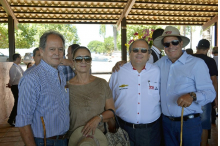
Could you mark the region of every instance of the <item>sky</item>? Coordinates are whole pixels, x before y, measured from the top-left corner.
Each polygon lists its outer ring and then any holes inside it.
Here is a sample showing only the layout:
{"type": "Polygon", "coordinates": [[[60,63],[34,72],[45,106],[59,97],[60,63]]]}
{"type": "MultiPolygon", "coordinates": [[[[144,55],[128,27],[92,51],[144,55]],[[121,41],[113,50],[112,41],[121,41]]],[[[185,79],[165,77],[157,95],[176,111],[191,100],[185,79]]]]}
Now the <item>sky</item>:
{"type": "MultiPolygon", "coordinates": [[[[88,45],[90,41],[96,40],[104,42],[102,41],[104,41],[103,37],[99,35],[99,31],[100,25],[94,24],[75,24],[76,28],[77,28],[77,32],[80,39],[81,46],[86,46],[88,45]]],[[[106,37],[111,36],[113,36],[113,29],[111,25],[106,25],[106,37]]]]}

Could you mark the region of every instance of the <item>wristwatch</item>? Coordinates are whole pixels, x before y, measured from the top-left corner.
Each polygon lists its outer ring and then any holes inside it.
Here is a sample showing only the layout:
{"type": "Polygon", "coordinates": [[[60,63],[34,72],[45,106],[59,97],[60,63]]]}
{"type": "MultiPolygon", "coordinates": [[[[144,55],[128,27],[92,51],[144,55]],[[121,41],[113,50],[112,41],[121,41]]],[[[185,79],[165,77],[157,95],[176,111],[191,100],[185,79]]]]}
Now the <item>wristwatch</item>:
{"type": "Polygon", "coordinates": [[[98,115],[101,119],[101,123],[103,121],[103,117],[101,113],[100,115],[98,115]]]}
{"type": "Polygon", "coordinates": [[[193,101],[196,101],[197,99],[196,93],[192,92],[189,93],[190,95],[193,99],[193,101]]]}

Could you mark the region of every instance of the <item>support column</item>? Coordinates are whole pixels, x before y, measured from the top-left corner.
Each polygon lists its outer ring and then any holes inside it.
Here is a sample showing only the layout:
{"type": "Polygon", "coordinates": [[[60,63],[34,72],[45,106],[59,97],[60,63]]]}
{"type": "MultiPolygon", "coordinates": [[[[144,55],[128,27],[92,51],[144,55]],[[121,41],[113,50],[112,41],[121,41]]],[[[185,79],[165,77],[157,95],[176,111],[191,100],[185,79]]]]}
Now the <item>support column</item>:
{"type": "Polygon", "coordinates": [[[10,15],[8,18],[8,30],[9,44],[9,61],[13,61],[12,56],[15,52],[15,37],[14,33],[15,35],[14,28],[14,21],[12,17],[10,15]]]}
{"type": "Polygon", "coordinates": [[[125,45],[127,42],[126,27],[126,18],[124,17],[121,22],[121,46],[122,60],[127,61],[127,47],[125,45]]]}

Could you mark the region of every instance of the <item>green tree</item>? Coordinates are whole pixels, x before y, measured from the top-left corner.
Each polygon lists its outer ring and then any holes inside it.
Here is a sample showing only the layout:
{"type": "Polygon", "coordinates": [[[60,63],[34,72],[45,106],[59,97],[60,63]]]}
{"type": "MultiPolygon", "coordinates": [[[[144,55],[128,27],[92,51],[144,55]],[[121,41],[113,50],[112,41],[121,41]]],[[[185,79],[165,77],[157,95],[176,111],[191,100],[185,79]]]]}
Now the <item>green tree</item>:
{"type": "MultiPolygon", "coordinates": [[[[79,39],[77,32],[76,26],[75,26],[71,24],[19,24],[18,27],[19,28],[15,30],[15,47],[18,48],[28,48],[35,47],[39,46],[39,41],[40,37],[45,31],[50,30],[55,30],[60,32],[64,36],[66,43],[66,47],[74,43],[79,44],[80,44],[79,39]]],[[[0,47],[3,48],[8,48],[8,29],[7,24],[1,23],[0,26],[0,47]]]]}
{"type": "Polygon", "coordinates": [[[88,46],[87,44],[88,48],[92,51],[90,52],[101,53],[104,51],[104,47],[103,42],[102,42],[95,40],[90,42],[89,42],[88,46]]]}
{"type": "Polygon", "coordinates": [[[0,48],[9,48],[8,37],[8,27],[6,23],[0,23],[0,48]]]}
{"type": "Polygon", "coordinates": [[[110,36],[108,37],[104,40],[104,47],[105,53],[109,53],[113,51],[114,49],[114,42],[113,37],[110,36]]]}

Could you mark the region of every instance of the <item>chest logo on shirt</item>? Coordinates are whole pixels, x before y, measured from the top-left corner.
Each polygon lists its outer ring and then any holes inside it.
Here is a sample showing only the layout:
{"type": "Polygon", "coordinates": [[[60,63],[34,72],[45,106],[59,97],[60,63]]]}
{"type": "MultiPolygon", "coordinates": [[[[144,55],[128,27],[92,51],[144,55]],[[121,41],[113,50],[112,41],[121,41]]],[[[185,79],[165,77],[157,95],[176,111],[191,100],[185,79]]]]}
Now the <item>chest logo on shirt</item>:
{"type": "Polygon", "coordinates": [[[123,84],[119,86],[119,90],[125,89],[129,89],[124,87],[127,87],[128,85],[123,84]]]}
{"type": "Polygon", "coordinates": [[[149,86],[149,89],[154,89],[154,86],[149,86]]]}
{"type": "Polygon", "coordinates": [[[149,86],[149,89],[154,90],[158,90],[158,88],[153,86],[149,86]]]}

